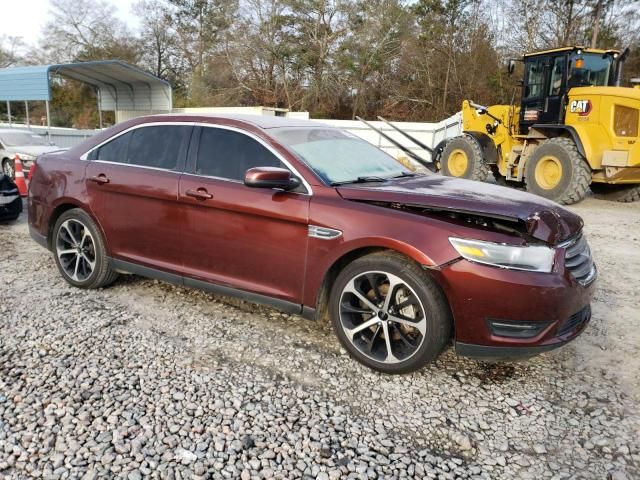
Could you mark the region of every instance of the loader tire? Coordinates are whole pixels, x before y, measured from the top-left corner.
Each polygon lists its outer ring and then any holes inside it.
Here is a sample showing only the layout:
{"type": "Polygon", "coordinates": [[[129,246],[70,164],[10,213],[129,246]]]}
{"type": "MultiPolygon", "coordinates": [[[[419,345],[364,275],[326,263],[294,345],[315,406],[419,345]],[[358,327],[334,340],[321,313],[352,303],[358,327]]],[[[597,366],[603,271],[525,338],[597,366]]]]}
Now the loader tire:
{"type": "Polygon", "coordinates": [[[484,161],[481,147],[476,140],[467,135],[454,138],[447,143],[440,158],[441,166],[441,172],[443,175],[467,179],[484,182],[492,174],[488,164],[484,161]]]}
{"type": "Polygon", "coordinates": [[[591,170],[585,159],[579,154],[573,139],[558,137],[545,140],[536,148],[527,161],[525,168],[525,179],[527,191],[565,205],[574,204],[584,199],[588,192],[591,181],[591,170]]]}
{"type": "Polygon", "coordinates": [[[615,185],[599,183],[592,183],[591,188],[596,198],[604,200],[626,203],[640,201],[640,184],[622,185],[615,185]]]}

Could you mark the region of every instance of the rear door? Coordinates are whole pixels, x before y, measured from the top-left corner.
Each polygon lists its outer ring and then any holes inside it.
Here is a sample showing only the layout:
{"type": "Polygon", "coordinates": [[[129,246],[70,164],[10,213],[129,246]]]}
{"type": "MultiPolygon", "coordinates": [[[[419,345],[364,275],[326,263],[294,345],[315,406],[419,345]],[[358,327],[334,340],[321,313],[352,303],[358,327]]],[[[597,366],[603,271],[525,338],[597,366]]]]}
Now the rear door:
{"type": "Polygon", "coordinates": [[[193,126],[189,124],[150,124],[130,130],[95,149],[88,154],[89,161],[86,170],[86,185],[91,208],[105,233],[109,254],[118,260],[176,273],[180,272],[181,242],[180,214],[177,200],[179,178],[184,166],[187,147],[193,126]]]}
{"type": "Polygon", "coordinates": [[[186,224],[183,234],[183,260],[186,285],[204,286],[196,282],[202,281],[278,298],[288,302],[301,303],[305,269],[310,192],[303,187],[300,192],[286,192],[244,186],[243,180],[246,170],[253,167],[266,166],[288,167],[274,151],[256,137],[231,128],[198,126],[190,153],[190,167],[180,179],[179,196],[186,224]]]}

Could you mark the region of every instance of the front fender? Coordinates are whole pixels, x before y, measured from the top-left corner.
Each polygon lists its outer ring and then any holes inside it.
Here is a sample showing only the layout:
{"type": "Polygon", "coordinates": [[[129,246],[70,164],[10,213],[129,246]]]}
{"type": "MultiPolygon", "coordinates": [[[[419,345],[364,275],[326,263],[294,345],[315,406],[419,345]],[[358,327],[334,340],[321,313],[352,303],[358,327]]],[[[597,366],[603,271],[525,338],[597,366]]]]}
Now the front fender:
{"type": "Polygon", "coordinates": [[[465,131],[464,133],[474,139],[478,143],[482,150],[485,163],[492,164],[496,164],[498,161],[498,152],[495,144],[493,139],[487,134],[482,132],[472,131],[465,131]]]}
{"type": "Polygon", "coordinates": [[[572,138],[580,155],[585,158],[593,158],[594,149],[589,140],[590,136],[585,130],[584,126],[559,125],[551,124],[534,124],[530,130],[530,134],[538,132],[549,138],[561,136],[565,133],[572,138]],[[585,138],[585,142],[581,140],[585,138]]]}

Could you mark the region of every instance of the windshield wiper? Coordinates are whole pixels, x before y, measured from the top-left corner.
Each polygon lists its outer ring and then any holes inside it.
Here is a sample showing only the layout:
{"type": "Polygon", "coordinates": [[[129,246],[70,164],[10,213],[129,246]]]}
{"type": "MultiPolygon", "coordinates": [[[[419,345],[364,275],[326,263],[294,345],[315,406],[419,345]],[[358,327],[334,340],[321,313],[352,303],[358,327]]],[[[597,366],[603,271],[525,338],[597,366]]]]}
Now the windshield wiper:
{"type": "Polygon", "coordinates": [[[418,175],[417,173],[409,172],[402,172],[398,175],[396,175],[388,178],[400,178],[409,177],[413,177],[418,175]]]}
{"type": "Polygon", "coordinates": [[[355,183],[383,182],[387,181],[388,179],[383,177],[375,176],[360,176],[353,180],[334,182],[330,183],[330,186],[336,186],[355,183]]]}

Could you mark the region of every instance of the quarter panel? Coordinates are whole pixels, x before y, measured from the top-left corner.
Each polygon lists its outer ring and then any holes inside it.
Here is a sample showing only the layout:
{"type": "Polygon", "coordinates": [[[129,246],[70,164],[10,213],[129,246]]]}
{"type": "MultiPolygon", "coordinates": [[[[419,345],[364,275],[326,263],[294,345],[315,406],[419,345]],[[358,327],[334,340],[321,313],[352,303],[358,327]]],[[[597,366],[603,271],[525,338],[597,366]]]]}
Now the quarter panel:
{"type": "Polygon", "coordinates": [[[38,158],[37,170],[29,186],[28,209],[29,225],[43,235],[47,236],[51,215],[58,206],[65,204],[74,204],[91,214],[84,180],[86,162],[77,159],[65,153],[45,154],[38,158]]]}

